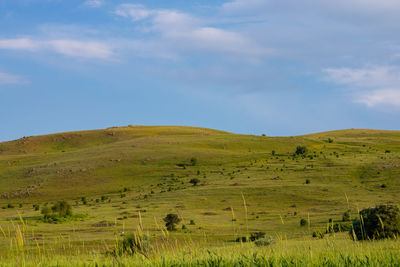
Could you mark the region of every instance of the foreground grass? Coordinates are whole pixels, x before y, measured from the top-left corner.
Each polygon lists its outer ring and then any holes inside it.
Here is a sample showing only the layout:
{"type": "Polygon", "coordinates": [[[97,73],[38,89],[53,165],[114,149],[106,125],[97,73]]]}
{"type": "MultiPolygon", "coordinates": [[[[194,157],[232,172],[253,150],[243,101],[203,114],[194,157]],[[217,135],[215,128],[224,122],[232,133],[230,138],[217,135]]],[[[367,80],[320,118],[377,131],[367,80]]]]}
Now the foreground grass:
{"type": "Polygon", "coordinates": [[[131,256],[123,256],[115,257],[94,251],[80,254],[73,253],[56,255],[43,251],[39,254],[30,253],[26,254],[21,251],[12,257],[2,257],[0,266],[400,266],[400,242],[396,240],[375,241],[367,242],[356,242],[336,237],[330,237],[323,240],[281,240],[268,247],[257,247],[252,244],[237,244],[218,247],[202,248],[197,244],[193,244],[189,247],[185,246],[179,248],[171,242],[170,248],[160,252],[155,252],[146,257],[140,254],[131,256]]]}

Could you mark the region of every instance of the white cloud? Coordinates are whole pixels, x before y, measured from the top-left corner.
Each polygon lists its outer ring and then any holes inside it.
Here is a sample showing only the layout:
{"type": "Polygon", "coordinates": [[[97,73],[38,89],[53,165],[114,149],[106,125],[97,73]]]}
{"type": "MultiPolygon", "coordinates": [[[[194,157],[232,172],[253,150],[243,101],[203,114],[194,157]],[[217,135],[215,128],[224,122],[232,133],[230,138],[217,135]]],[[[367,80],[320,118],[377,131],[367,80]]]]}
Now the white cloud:
{"type": "Polygon", "coordinates": [[[52,40],[45,43],[53,50],[58,53],[68,56],[82,58],[87,58],[108,59],[114,55],[110,48],[106,45],[102,43],[96,42],[85,42],[73,40],[52,40]]]}
{"type": "Polygon", "coordinates": [[[16,75],[8,74],[9,73],[0,72],[0,84],[23,84],[28,82],[20,76],[16,75]]]}
{"type": "Polygon", "coordinates": [[[358,69],[352,68],[329,68],[324,70],[325,73],[328,74],[328,79],[340,84],[346,84],[359,87],[372,87],[389,86],[398,85],[400,88],[400,68],[395,66],[372,66],[365,68],[358,69]]]}
{"type": "Polygon", "coordinates": [[[171,54],[184,51],[196,51],[226,53],[233,53],[237,56],[251,57],[267,55],[268,51],[243,34],[228,30],[210,26],[208,22],[185,13],[174,10],[164,9],[146,9],[143,5],[129,4],[119,5],[113,14],[130,19],[134,22],[143,22],[142,30],[147,33],[153,38],[153,42],[160,43],[172,50],[171,54]]]}
{"type": "Polygon", "coordinates": [[[400,89],[382,89],[381,90],[377,90],[370,92],[368,92],[364,95],[362,95],[355,101],[366,105],[369,107],[374,107],[380,105],[388,105],[400,108],[400,89]]]}
{"type": "Polygon", "coordinates": [[[66,39],[48,40],[40,41],[27,38],[21,39],[0,39],[0,49],[18,50],[37,51],[43,50],[52,51],[66,56],[78,58],[97,59],[110,59],[114,54],[112,50],[109,46],[105,44],[100,42],[90,41],[70,40],[66,39]]]}
{"type": "Polygon", "coordinates": [[[4,49],[23,50],[36,50],[37,48],[37,44],[33,41],[27,38],[21,38],[17,39],[0,39],[0,49],[4,49]]]}
{"type": "Polygon", "coordinates": [[[98,8],[104,5],[104,1],[102,0],[88,0],[84,2],[84,5],[92,8],[98,8]]]}
{"type": "Polygon", "coordinates": [[[371,107],[386,105],[392,106],[400,108],[400,67],[394,66],[371,66],[364,68],[331,68],[323,70],[327,76],[327,80],[332,81],[338,84],[344,85],[353,89],[355,93],[355,102],[364,104],[371,107]]]}
{"type": "Polygon", "coordinates": [[[142,20],[148,18],[152,13],[154,13],[149,10],[145,9],[146,8],[142,5],[138,4],[121,4],[114,13],[119,16],[130,18],[134,21],[137,21],[142,20]]]}

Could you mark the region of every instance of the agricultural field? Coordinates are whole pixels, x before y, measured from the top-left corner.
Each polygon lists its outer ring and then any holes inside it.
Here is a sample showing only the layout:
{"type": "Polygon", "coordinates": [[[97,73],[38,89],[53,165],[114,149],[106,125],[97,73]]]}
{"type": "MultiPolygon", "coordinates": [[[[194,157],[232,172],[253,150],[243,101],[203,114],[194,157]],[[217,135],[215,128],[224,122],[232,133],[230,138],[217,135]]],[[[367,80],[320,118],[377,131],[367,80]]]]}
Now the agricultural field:
{"type": "Polygon", "coordinates": [[[383,204],[400,205],[400,131],[345,130],[290,137],[278,137],[243,135],[203,128],[170,126],[127,126],[88,131],[73,132],[31,137],[0,143],[0,266],[169,266],[174,265],[199,266],[321,266],[365,266],[398,265],[400,261],[400,241],[395,238],[378,241],[353,241],[349,231],[332,231],[333,224],[348,225],[357,218],[360,210],[383,204]],[[128,254],[122,247],[129,236],[143,248],[128,254]],[[71,207],[67,216],[52,216],[61,200],[71,207]],[[164,219],[169,214],[178,215],[172,231],[168,230],[164,219]],[[265,242],[248,242],[251,236],[261,232],[265,242]]]}

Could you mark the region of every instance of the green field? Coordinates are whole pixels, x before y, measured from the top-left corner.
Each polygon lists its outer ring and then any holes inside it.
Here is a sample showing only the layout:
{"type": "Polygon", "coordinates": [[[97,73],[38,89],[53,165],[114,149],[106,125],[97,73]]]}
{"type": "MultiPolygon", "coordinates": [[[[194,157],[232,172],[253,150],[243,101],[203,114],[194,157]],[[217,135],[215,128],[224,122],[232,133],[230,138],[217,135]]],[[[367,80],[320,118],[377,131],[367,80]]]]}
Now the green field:
{"type": "Polygon", "coordinates": [[[128,126],[89,131],[74,132],[22,138],[14,141],[0,143],[0,266],[26,266],[111,265],[200,265],[204,266],[233,265],[331,265],[377,266],[400,264],[400,242],[396,240],[361,242],[351,241],[348,233],[326,234],[323,240],[310,237],[314,231],[326,231],[329,219],[335,222],[341,221],[344,212],[350,209],[352,218],[356,218],[359,210],[381,204],[400,204],[400,131],[346,130],[290,137],[275,137],[234,134],[205,128],[162,126],[128,126]],[[150,236],[153,250],[148,256],[140,255],[115,257],[108,254],[125,235],[139,230],[150,236]],[[74,217],[60,223],[43,223],[40,209],[60,200],[66,200],[72,205],[74,217]],[[237,238],[262,230],[276,241],[270,246],[258,247],[251,243],[234,242],[237,238]],[[166,233],[163,218],[169,213],[177,213],[182,220],[175,231],[166,233]],[[307,154],[294,156],[297,146],[306,146],[307,154]],[[189,181],[195,177],[200,181],[195,187],[189,181]],[[308,225],[300,226],[300,219],[305,219],[308,225]],[[32,205],[40,205],[36,211],[32,205]]]}

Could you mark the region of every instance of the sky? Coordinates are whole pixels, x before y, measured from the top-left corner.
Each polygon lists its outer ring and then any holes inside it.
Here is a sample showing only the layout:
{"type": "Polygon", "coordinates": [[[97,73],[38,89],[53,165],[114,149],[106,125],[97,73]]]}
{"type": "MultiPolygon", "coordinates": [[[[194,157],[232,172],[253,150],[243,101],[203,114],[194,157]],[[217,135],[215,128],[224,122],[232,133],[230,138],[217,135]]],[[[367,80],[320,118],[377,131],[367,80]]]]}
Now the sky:
{"type": "Polygon", "coordinates": [[[276,136],[290,136],[337,129],[364,128],[400,130],[400,0],[340,0],[332,1],[310,0],[129,0],[0,0],[0,141],[16,139],[25,136],[128,125],[178,125],[208,127],[237,133],[276,136]]]}

